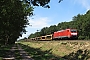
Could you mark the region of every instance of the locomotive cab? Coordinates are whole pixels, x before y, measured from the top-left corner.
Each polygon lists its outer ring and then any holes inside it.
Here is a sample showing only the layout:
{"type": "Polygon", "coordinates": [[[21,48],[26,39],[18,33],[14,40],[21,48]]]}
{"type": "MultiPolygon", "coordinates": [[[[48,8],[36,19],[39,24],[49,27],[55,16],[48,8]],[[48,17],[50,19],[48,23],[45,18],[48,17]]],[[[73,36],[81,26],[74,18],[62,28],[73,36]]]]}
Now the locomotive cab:
{"type": "Polygon", "coordinates": [[[71,31],[71,38],[77,38],[77,31],[78,30],[74,29],[69,30],[71,31]]]}

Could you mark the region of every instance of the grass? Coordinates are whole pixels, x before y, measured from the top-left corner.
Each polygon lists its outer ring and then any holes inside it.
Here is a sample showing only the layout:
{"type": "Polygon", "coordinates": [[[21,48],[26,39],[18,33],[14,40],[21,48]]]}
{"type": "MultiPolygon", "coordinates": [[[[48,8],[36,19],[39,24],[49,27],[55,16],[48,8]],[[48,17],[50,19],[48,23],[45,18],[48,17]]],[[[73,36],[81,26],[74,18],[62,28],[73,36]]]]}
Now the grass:
{"type": "MultiPolygon", "coordinates": [[[[90,50],[90,43],[89,45],[90,42],[78,42],[74,41],[76,42],[62,41],[37,41],[39,42],[35,41],[31,41],[33,42],[21,42],[20,44],[22,45],[23,49],[24,49],[28,52],[30,56],[36,60],[48,60],[52,59],[53,60],[53,59],[60,60],[64,60],[60,57],[64,57],[68,56],[70,59],[71,55],[69,54],[72,54],[72,51],[74,55],[78,53],[77,51],[79,50],[83,50],[82,51],[86,49],[89,50],[90,50]],[[86,45],[88,46],[85,46],[86,45]]],[[[78,58],[81,58],[81,55],[78,55],[78,58]]]]}
{"type": "Polygon", "coordinates": [[[25,45],[22,45],[21,43],[21,45],[23,48],[24,49],[27,51],[30,56],[36,60],[51,60],[52,59],[61,60],[62,58],[54,56],[50,51],[53,49],[45,50],[41,51],[41,49],[39,48],[33,48],[29,46],[25,45]]]}

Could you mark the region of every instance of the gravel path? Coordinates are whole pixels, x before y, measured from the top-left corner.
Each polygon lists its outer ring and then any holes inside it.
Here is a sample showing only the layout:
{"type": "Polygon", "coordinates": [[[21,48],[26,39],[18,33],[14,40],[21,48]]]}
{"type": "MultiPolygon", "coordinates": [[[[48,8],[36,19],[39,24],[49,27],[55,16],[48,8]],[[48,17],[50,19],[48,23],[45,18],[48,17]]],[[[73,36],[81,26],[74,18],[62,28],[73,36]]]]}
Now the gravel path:
{"type": "Polygon", "coordinates": [[[20,55],[22,58],[22,60],[35,60],[31,58],[27,53],[28,52],[26,52],[22,49],[20,45],[18,45],[18,50],[20,51],[20,55]]]}
{"type": "Polygon", "coordinates": [[[19,60],[35,60],[33,59],[29,56],[27,52],[24,51],[24,48],[23,50],[19,44],[17,44],[15,45],[11,48],[9,52],[7,52],[6,57],[3,58],[3,60],[17,60],[16,56],[17,57],[16,55],[15,57],[15,53],[17,52],[14,51],[18,51],[19,54],[20,52],[20,55],[18,55],[22,58],[19,60]]]}

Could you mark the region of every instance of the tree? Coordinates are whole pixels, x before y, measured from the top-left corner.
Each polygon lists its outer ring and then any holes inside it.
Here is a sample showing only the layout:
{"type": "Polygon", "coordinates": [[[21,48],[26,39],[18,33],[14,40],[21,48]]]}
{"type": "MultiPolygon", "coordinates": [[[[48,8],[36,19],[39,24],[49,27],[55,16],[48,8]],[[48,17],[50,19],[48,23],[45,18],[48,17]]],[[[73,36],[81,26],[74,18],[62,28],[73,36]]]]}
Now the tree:
{"type": "Polygon", "coordinates": [[[27,5],[18,0],[11,0],[3,1],[5,0],[0,0],[0,43],[2,43],[6,45],[6,44],[15,43],[15,42],[19,36],[23,36],[21,35],[26,32],[25,28],[27,24],[28,25],[29,24],[27,19],[27,15],[31,16],[32,14],[33,8],[30,6],[29,8],[25,9],[27,6],[27,5]]]}
{"type": "Polygon", "coordinates": [[[51,25],[48,30],[49,30],[48,33],[51,34],[52,34],[56,31],[58,31],[57,26],[55,25],[51,25]]]}
{"type": "MultiPolygon", "coordinates": [[[[49,8],[51,7],[47,4],[50,3],[51,0],[21,0],[23,1],[31,6],[41,6],[45,8],[49,8]]],[[[64,0],[57,0],[59,1],[59,3],[64,0]]]]}
{"type": "Polygon", "coordinates": [[[28,38],[28,39],[33,38],[37,37],[36,36],[35,34],[31,33],[28,38]]]}

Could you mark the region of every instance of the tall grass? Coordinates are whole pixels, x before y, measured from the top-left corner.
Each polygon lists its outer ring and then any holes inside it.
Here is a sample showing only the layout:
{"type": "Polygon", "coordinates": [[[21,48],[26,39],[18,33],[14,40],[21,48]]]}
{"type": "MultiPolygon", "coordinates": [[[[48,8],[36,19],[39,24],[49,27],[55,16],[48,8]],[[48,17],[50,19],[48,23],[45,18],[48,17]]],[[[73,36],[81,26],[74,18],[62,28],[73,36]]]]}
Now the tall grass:
{"type": "MultiPolygon", "coordinates": [[[[37,60],[38,59],[39,60],[39,59],[43,60],[41,59],[46,60],[47,60],[51,58],[55,58],[58,57],[56,58],[61,57],[68,56],[70,59],[69,55],[70,57],[69,53],[70,55],[73,51],[75,56],[75,54],[78,54],[78,52],[76,51],[81,50],[83,51],[87,49],[88,50],[90,50],[90,43],[89,45],[90,42],[78,42],[74,41],[76,42],[62,41],[33,41],[31,42],[19,42],[21,43],[23,48],[34,58],[37,60]],[[42,57],[43,56],[45,57],[42,57]]],[[[78,57],[80,58],[82,56],[79,55],[78,57]]]]}

